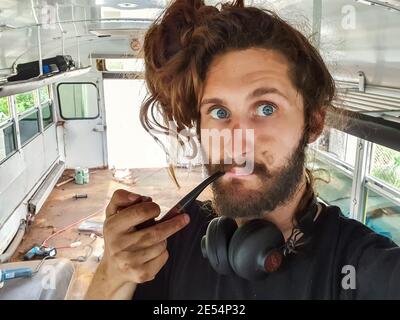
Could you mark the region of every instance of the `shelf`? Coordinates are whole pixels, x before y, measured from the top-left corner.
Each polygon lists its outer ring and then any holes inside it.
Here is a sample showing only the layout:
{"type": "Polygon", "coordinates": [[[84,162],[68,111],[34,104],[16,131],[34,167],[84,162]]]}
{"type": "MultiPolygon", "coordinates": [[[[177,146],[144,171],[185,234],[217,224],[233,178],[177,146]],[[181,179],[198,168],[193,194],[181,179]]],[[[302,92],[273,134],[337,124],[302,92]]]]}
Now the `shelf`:
{"type": "Polygon", "coordinates": [[[52,75],[33,78],[26,80],[18,81],[14,82],[10,82],[0,85],[0,97],[8,96],[33,90],[46,85],[65,79],[82,75],[90,71],[92,67],[88,66],[88,67],[81,68],[63,72],[52,75]]]}

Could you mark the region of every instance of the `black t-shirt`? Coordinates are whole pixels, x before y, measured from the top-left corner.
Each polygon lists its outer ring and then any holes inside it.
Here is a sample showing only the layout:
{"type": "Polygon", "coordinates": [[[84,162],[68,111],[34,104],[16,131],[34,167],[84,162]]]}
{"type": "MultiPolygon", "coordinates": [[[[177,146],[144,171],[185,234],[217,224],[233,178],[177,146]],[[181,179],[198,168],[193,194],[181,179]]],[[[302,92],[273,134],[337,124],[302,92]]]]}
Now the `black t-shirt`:
{"type": "Polygon", "coordinates": [[[187,212],[191,218],[189,225],[168,239],[169,259],[153,280],[138,285],[132,299],[181,299],[186,300],[205,299],[315,299],[400,299],[400,248],[389,239],[375,233],[358,221],[344,217],[338,207],[322,205],[322,210],[316,221],[312,241],[300,251],[285,258],[284,263],[278,271],[259,281],[248,281],[235,275],[229,276],[220,275],[213,270],[207,259],[203,258],[201,250],[201,237],[205,235],[208,223],[216,215],[205,208],[201,202],[196,201],[187,212]],[[355,274],[355,283],[349,278],[355,274]]]}

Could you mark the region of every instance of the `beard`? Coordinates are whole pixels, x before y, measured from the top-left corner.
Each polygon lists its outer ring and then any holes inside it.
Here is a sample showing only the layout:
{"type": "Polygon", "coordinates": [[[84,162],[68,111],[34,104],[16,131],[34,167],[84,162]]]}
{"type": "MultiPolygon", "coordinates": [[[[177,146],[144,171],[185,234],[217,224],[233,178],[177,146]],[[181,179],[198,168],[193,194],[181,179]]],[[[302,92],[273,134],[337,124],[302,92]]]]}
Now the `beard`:
{"type": "MultiPolygon", "coordinates": [[[[305,154],[308,138],[307,134],[304,133],[297,146],[288,159],[287,163],[274,171],[269,170],[264,163],[254,161],[254,168],[253,172],[261,186],[256,189],[245,188],[241,179],[232,178],[229,182],[222,179],[217,180],[212,184],[213,196],[213,208],[217,215],[235,218],[262,218],[265,214],[286,203],[293,197],[301,181],[304,172],[305,154]]],[[[226,172],[235,166],[240,167],[245,165],[237,165],[233,161],[230,165],[221,164],[206,164],[207,171],[210,175],[219,170],[226,172]]]]}

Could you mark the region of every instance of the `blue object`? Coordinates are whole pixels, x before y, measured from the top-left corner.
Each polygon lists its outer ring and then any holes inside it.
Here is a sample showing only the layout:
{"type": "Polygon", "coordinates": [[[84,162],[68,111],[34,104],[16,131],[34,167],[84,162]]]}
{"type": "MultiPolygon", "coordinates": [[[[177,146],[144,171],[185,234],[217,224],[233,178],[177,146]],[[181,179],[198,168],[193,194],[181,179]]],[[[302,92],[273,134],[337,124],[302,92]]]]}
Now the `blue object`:
{"type": "Polygon", "coordinates": [[[42,67],[43,73],[44,74],[50,73],[51,71],[50,66],[46,64],[45,63],[42,67]]]}
{"type": "Polygon", "coordinates": [[[31,260],[37,255],[41,256],[40,255],[42,254],[42,250],[37,246],[36,246],[32,248],[24,255],[24,260],[31,260]]]}
{"type": "Polygon", "coordinates": [[[36,246],[32,248],[24,255],[24,260],[31,260],[37,256],[42,258],[47,256],[51,256],[52,257],[56,256],[57,252],[55,248],[49,248],[36,246]]]}
{"type": "Polygon", "coordinates": [[[24,268],[8,269],[0,270],[0,283],[6,281],[18,278],[28,278],[32,276],[33,272],[31,268],[23,267],[24,268]]]}

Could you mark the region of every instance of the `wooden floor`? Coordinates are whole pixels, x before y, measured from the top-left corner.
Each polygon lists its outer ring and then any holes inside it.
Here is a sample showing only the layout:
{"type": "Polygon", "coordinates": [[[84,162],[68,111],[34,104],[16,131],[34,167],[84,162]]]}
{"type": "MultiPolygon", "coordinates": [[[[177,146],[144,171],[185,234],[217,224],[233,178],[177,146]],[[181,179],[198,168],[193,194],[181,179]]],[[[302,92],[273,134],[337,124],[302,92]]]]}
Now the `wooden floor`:
{"type": "MultiPolygon", "coordinates": [[[[108,203],[114,191],[121,188],[152,197],[154,201],[160,205],[162,213],[166,211],[203,179],[201,168],[195,168],[190,170],[181,168],[175,170],[181,189],[177,188],[169,176],[166,168],[158,168],[156,169],[134,169],[114,172],[107,169],[94,171],[90,176],[89,185],[78,185],[72,182],[54,189],[36,217],[34,222],[30,227],[17,251],[11,261],[20,261],[28,250],[35,245],[41,244],[46,238],[67,226],[98,212],[99,213],[88,220],[90,221],[105,221],[104,209],[108,203]],[[78,199],[73,198],[77,194],[87,194],[88,198],[78,199]]],[[[96,269],[103,250],[104,240],[100,237],[91,237],[89,232],[78,232],[78,224],[48,240],[47,245],[58,248],[57,256],[74,260],[80,256],[90,255],[85,262],[73,261],[76,270],[75,276],[66,299],[82,299],[96,269]],[[70,244],[76,242],[81,243],[78,247],[70,248],[70,244]]],[[[203,200],[210,198],[210,190],[206,189],[198,199],[203,200]]]]}

